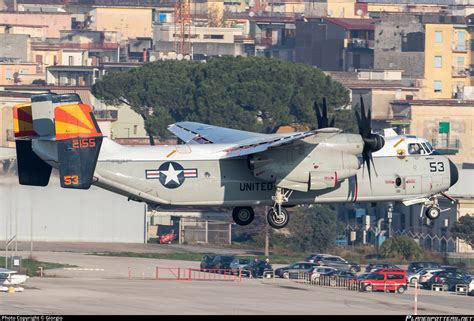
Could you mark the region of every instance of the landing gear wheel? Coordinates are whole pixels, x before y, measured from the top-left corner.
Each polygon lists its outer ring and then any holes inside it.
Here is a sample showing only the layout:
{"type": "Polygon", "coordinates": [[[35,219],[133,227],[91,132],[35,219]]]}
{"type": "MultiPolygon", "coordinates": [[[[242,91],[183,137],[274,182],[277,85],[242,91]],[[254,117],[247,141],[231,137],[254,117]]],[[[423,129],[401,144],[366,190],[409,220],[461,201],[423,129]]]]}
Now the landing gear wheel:
{"type": "Polygon", "coordinates": [[[270,226],[276,229],[280,229],[285,227],[288,224],[289,220],[289,214],[286,209],[285,209],[280,206],[281,207],[273,207],[268,211],[267,216],[267,220],[270,226]]]}
{"type": "Polygon", "coordinates": [[[232,216],[235,223],[242,226],[245,226],[249,224],[253,221],[254,217],[254,212],[252,208],[250,207],[235,207],[233,211],[232,216]]]}
{"type": "Polygon", "coordinates": [[[437,207],[430,207],[426,209],[425,214],[430,220],[434,220],[438,218],[439,218],[441,210],[437,207]]]}

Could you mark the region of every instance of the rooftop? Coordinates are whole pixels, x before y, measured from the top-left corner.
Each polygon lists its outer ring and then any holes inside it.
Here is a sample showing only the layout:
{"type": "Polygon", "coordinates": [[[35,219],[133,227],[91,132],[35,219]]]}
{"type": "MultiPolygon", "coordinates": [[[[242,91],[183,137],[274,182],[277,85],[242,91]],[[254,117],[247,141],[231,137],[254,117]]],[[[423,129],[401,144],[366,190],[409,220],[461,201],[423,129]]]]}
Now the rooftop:
{"type": "Polygon", "coordinates": [[[398,105],[405,105],[410,106],[414,105],[433,106],[439,106],[443,107],[446,106],[469,107],[474,107],[474,100],[447,99],[434,99],[430,100],[396,100],[391,103],[391,104],[398,105]]]}
{"type": "Polygon", "coordinates": [[[368,19],[346,18],[338,18],[326,17],[328,18],[323,18],[327,21],[342,27],[348,30],[374,30],[375,28],[375,23],[381,20],[379,19],[368,19]]]}

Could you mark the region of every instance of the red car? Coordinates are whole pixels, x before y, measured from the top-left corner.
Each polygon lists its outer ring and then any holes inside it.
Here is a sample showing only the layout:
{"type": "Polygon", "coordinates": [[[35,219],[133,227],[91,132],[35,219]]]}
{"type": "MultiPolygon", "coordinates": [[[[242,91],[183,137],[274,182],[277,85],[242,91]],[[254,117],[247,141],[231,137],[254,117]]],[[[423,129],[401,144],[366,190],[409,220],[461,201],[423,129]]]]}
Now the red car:
{"type": "Polygon", "coordinates": [[[378,270],[368,275],[365,279],[361,280],[361,290],[370,292],[371,291],[378,291],[376,290],[404,293],[407,288],[407,275],[406,271],[399,269],[389,268],[378,270]]]}
{"type": "Polygon", "coordinates": [[[176,234],[172,233],[168,233],[170,234],[165,234],[160,236],[159,239],[160,244],[167,244],[165,243],[171,244],[171,241],[175,239],[176,238],[176,234]]]}

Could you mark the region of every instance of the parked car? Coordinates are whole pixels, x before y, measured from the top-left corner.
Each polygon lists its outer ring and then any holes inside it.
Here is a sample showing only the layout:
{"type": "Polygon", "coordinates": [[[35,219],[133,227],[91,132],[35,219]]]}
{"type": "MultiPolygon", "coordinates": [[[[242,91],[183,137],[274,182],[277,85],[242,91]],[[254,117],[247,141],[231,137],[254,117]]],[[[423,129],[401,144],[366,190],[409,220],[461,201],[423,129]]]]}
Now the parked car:
{"type": "Polygon", "coordinates": [[[305,261],[311,263],[315,263],[317,261],[321,258],[325,256],[332,256],[329,254],[313,254],[305,258],[305,261]]]}
{"type": "Polygon", "coordinates": [[[365,271],[370,273],[380,269],[389,268],[391,268],[402,269],[397,266],[393,264],[387,263],[371,263],[366,266],[365,271]]]}
{"type": "Polygon", "coordinates": [[[214,259],[215,255],[204,255],[202,258],[200,265],[201,272],[202,271],[206,271],[212,268],[212,263],[214,259]]]}
{"type": "Polygon", "coordinates": [[[434,262],[420,261],[422,262],[419,261],[415,262],[411,262],[408,267],[407,270],[407,272],[414,272],[422,268],[438,268],[442,267],[438,263],[434,262]]]}
{"type": "Polygon", "coordinates": [[[461,284],[466,284],[466,285],[470,283],[470,278],[464,273],[459,273],[448,271],[441,271],[433,273],[433,275],[427,282],[423,283],[423,287],[431,290],[433,285],[441,285],[444,292],[445,291],[455,291],[456,285],[461,284]]]}
{"type": "Polygon", "coordinates": [[[366,291],[375,291],[379,290],[384,291],[389,291],[401,293],[405,292],[407,288],[407,276],[406,271],[400,269],[392,268],[383,268],[385,269],[380,269],[368,275],[365,279],[361,280],[361,290],[366,291]]]}
{"type": "Polygon", "coordinates": [[[349,262],[342,258],[338,256],[322,256],[315,259],[314,263],[321,265],[332,267],[339,270],[344,271],[348,271],[354,273],[358,272],[361,270],[360,265],[354,262],[349,262]]]}
{"type": "Polygon", "coordinates": [[[293,278],[298,278],[299,273],[302,272],[306,273],[310,272],[313,267],[319,265],[315,263],[303,262],[298,262],[291,265],[285,267],[279,268],[275,270],[275,275],[282,278],[290,278],[290,274],[291,274],[293,278]]]}
{"type": "Polygon", "coordinates": [[[251,260],[252,259],[244,258],[236,258],[230,263],[230,267],[232,274],[237,274],[242,270],[246,268],[250,264],[251,260]]]}
{"type": "Polygon", "coordinates": [[[211,264],[211,269],[212,269],[219,273],[230,272],[230,263],[234,260],[235,256],[222,256],[218,255],[220,256],[215,256],[211,264]]]}
{"type": "Polygon", "coordinates": [[[407,279],[408,279],[408,283],[414,284],[416,282],[414,281],[419,282],[421,278],[421,275],[428,269],[424,268],[421,268],[413,272],[408,272],[407,279]]]}
{"type": "Polygon", "coordinates": [[[468,287],[468,293],[470,296],[474,296],[474,276],[469,276],[468,282],[469,280],[468,287]]]}
{"type": "Polygon", "coordinates": [[[325,275],[328,276],[336,278],[349,279],[353,279],[353,280],[357,279],[357,275],[353,273],[346,271],[334,270],[336,271],[331,271],[325,275]]]}
{"type": "Polygon", "coordinates": [[[335,273],[339,271],[335,268],[323,266],[314,266],[308,275],[309,275],[309,280],[313,281],[313,282],[323,275],[332,275],[332,273],[335,273]]]}
{"type": "Polygon", "coordinates": [[[248,265],[244,267],[242,271],[242,275],[248,276],[252,275],[253,278],[256,278],[263,277],[264,272],[269,271],[273,271],[273,269],[272,265],[264,261],[251,261],[248,265]]]}
{"type": "Polygon", "coordinates": [[[424,272],[421,274],[419,279],[418,280],[419,283],[421,284],[427,282],[433,275],[433,273],[442,271],[444,270],[440,268],[438,269],[424,269],[424,272]]]}

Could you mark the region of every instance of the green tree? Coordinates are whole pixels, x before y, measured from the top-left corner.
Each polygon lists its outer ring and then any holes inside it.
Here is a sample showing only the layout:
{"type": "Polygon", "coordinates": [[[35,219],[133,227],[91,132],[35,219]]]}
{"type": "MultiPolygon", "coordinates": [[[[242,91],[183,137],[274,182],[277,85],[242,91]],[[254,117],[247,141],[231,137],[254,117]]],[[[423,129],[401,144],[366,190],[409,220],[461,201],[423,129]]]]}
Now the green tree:
{"type": "Polygon", "coordinates": [[[384,242],[380,248],[379,253],[385,258],[402,258],[405,260],[409,260],[416,259],[420,257],[422,253],[420,246],[411,238],[406,236],[394,236],[384,242]]]}
{"type": "Polygon", "coordinates": [[[454,223],[453,227],[451,228],[451,232],[453,236],[459,238],[464,241],[472,247],[474,247],[474,216],[466,215],[461,217],[458,221],[454,223]]]}
{"type": "Polygon", "coordinates": [[[300,207],[294,212],[289,223],[289,227],[290,235],[288,241],[291,248],[296,251],[307,252],[309,251],[324,252],[333,247],[337,236],[337,213],[328,206],[322,205],[313,205],[310,207],[300,207]]]}
{"type": "MultiPolygon", "coordinates": [[[[223,57],[212,59],[206,63],[191,61],[160,61],[148,64],[125,73],[115,73],[107,75],[95,84],[92,90],[94,96],[106,103],[118,106],[122,104],[128,105],[145,119],[145,130],[152,136],[168,136],[167,125],[174,122],[188,120],[239,129],[262,132],[274,132],[279,126],[291,123],[309,124],[312,128],[316,121],[313,105],[315,100],[322,102],[323,95],[327,98],[330,114],[337,107],[345,105],[349,102],[348,92],[341,84],[334,81],[320,70],[311,66],[264,58],[223,57]]],[[[344,128],[338,121],[338,127],[344,128]]]]}

